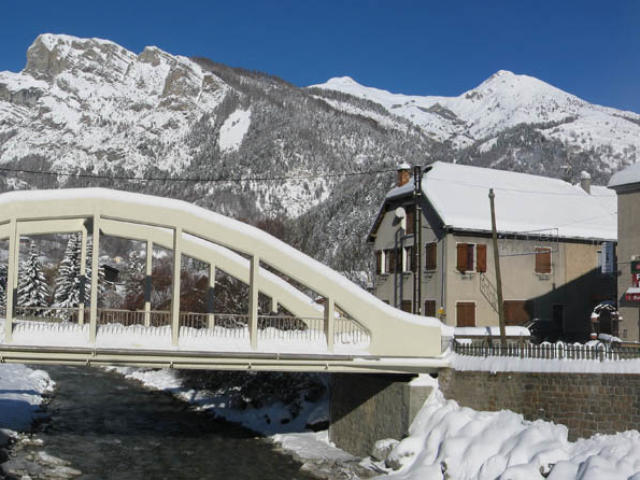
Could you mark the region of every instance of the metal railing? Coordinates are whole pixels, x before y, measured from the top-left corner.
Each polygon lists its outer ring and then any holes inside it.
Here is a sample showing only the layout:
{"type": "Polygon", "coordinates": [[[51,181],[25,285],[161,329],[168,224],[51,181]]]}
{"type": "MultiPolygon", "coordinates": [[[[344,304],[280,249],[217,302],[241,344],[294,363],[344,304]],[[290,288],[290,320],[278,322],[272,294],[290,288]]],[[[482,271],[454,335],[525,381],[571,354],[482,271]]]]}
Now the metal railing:
{"type": "MultiPolygon", "coordinates": [[[[321,317],[302,317],[275,315],[258,315],[258,340],[280,340],[300,343],[313,342],[326,342],[326,330],[325,319],[321,317]]],[[[249,334],[249,314],[217,313],[212,314],[193,312],[180,312],[179,317],[180,328],[207,329],[213,336],[225,338],[247,338],[249,334]]],[[[14,313],[16,320],[29,321],[79,323],[79,308],[41,307],[28,307],[16,306],[14,313]]],[[[334,330],[334,344],[366,346],[370,341],[369,331],[353,319],[341,317],[335,319],[334,330]]],[[[97,312],[97,325],[101,326],[117,324],[125,326],[144,325],[148,314],[143,310],[133,310],[106,308],[100,308],[97,312]]],[[[156,327],[171,325],[171,311],[153,310],[148,312],[149,326],[156,327]]],[[[84,311],[84,322],[89,323],[90,311],[87,307],[84,311]]]]}
{"type": "Polygon", "coordinates": [[[504,347],[498,344],[484,345],[465,344],[453,341],[453,351],[460,355],[480,357],[496,356],[503,357],[514,357],[530,359],[555,359],[572,360],[611,361],[640,358],[640,346],[622,346],[600,342],[589,344],[566,344],[561,342],[554,344],[533,344],[529,343],[511,344],[504,347]]]}
{"type": "MultiPolygon", "coordinates": [[[[77,307],[50,307],[28,306],[16,306],[14,309],[14,316],[15,320],[28,321],[47,322],[51,323],[66,322],[78,323],[80,309],[77,307]]],[[[85,319],[88,319],[89,311],[85,308],[85,319]]]]}
{"type": "Polygon", "coordinates": [[[273,340],[277,339],[290,340],[298,342],[310,342],[325,341],[324,322],[324,318],[282,316],[258,316],[258,339],[273,340]]]}
{"type": "Polygon", "coordinates": [[[370,332],[356,321],[349,318],[341,317],[335,321],[334,343],[339,344],[347,344],[368,345],[370,342],[370,332]]]}

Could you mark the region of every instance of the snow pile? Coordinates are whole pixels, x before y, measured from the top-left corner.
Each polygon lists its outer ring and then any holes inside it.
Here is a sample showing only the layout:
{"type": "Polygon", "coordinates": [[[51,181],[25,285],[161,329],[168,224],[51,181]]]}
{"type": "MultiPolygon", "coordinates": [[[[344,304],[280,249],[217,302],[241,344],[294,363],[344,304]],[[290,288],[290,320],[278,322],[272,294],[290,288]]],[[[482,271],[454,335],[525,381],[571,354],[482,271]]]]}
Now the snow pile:
{"type": "Polygon", "coordinates": [[[52,391],[55,384],[45,371],[32,369],[20,364],[0,364],[0,429],[27,430],[37,415],[37,411],[43,400],[43,394],[52,391]]]}
{"type": "Polygon", "coordinates": [[[394,448],[386,459],[386,464],[399,470],[385,478],[399,480],[438,479],[473,480],[533,480],[546,478],[554,480],[562,479],[591,480],[595,479],[622,480],[640,480],[640,433],[633,431],[611,435],[599,435],[572,443],[567,440],[567,427],[540,420],[533,422],[524,420],[521,415],[505,410],[497,412],[480,412],[459,406],[455,401],[444,399],[441,392],[436,388],[419,413],[410,428],[409,435],[394,448]]]}

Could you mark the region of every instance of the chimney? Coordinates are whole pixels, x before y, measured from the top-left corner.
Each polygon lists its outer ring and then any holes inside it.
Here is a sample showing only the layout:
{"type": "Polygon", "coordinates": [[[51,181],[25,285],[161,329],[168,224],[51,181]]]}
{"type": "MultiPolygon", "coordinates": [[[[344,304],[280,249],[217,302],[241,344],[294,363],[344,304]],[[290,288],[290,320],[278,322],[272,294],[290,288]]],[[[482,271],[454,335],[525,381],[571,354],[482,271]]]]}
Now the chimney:
{"type": "Polygon", "coordinates": [[[580,174],[580,185],[583,190],[590,195],[591,178],[590,174],[586,171],[582,170],[580,174]]]}
{"type": "Polygon", "coordinates": [[[397,169],[397,187],[400,187],[408,183],[411,177],[411,166],[406,162],[402,162],[397,169]]]}

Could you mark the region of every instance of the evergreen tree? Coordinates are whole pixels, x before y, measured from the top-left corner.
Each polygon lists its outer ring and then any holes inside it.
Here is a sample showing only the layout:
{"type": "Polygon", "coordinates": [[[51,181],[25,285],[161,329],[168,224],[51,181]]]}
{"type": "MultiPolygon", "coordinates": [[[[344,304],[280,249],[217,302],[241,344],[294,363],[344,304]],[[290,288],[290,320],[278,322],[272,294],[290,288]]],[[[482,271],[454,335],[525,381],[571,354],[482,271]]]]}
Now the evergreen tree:
{"type": "MultiPolygon", "coordinates": [[[[40,260],[41,253],[32,242],[29,253],[29,258],[22,264],[18,281],[18,305],[22,307],[46,307],[48,304],[48,286],[43,271],[43,267],[40,260]]],[[[38,309],[30,310],[26,311],[28,315],[34,315],[38,316],[43,315],[44,310],[38,309]]]]}
{"type": "Polygon", "coordinates": [[[141,309],[144,305],[144,287],[146,264],[146,260],[142,258],[141,253],[135,249],[130,251],[128,257],[127,268],[124,274],[125,292],[125,308],[130,309],[141,309]]]}
{"type": "MultiPolygon", "coordinates": [[[[80,304],[81,282],[80,271],[81,249],[81,244],[82,240],[80,234],[74,234],[69,238],[63,259],[58,270],[58,275],[55,281],[54,306],[64,308],[69,308],[76,307],[80,304]]],[[[85,297],[88,295],[85,287],[85,297]]]]}
{"type": "Polygon", "coordinates": [[[0,307],[4,308],[6,305],[6,288],[8,272],[8,268],[6,264],[0,264],[0,307]]]}

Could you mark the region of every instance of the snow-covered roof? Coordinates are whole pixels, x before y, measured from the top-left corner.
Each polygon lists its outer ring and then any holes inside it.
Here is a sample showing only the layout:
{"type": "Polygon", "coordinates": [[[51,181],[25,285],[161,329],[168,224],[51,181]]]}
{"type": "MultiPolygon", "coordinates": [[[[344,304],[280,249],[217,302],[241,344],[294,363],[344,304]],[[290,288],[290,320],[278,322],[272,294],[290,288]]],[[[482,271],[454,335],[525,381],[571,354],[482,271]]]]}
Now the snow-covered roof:
{"type": "MultiPolygon", "coordinates": [[[[589,195],[580,187],[558,179],[528,174],[435,161],[423,174],[422,191],[445,225],[455,229],[482,232],[491,232],[491,222],[488,192],[490,188],[494,188],[497,228],[500,233],[511,234],[551,235],[566,238],[605,240],[617,240],[616,192],[605,187],[593,186],[589,195]]],[[[387,195],[387,199],[407,194],[413,190],[413,180],[407,184],[393,189],[387,195]]]]}
{"type": "Polygon", "coordinates": [[[636,183],[640,183],[640,162],[638,162],[629,166],[622,170],[615,173],[611,178],[608,186],[613,188],[617,187],[636,183]]]}

